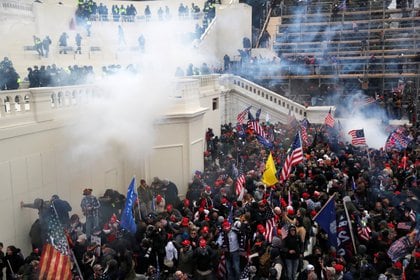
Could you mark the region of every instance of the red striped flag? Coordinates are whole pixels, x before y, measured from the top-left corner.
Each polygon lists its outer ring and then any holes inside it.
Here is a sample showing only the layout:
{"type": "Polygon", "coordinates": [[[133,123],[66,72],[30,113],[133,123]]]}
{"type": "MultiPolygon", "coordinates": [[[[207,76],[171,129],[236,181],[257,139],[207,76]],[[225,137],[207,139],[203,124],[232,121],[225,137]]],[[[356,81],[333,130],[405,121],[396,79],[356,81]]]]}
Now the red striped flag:
{"type": "Polygon", "coordinates": [[[39,279],[42,280],[63,279],[64,280],[68,279],[72,279],[71,266],[70,252],[68,242],[55,210],[54,210],[48,218],[47,221],[49,242],[46,244],[44,246],[39,265],[40,269],[39,275],[39,279]]]}
{"type": "Polygon", "coordinates": [[[366,141],[363,128],[358,130],[351,130],[347,133],[350,135],[351,135],[352,139],[351,141],[352,145],[356,146],[359,145],[366,145],[366,141]]]}
{"type": "Polygon", "coordinates": [[[370,240],[371,230],[368,226],[363,226],[359,224],[357,228],[357,231],[360,238],[366,241],[368,241],[370,240]]]}
{"type": "Polygon", "coordinates": [[[249,107],[244,110],[245,111],[240,112],[237,116],[237,121],[238,123],[242,123],[245,119],[245,118],[248,114],[249,111],[251,107],[250,105],[249,107]]]}
{"type": "Polygon", "coordinates": [[[283,182],[288,179],[289,176],[293,167],[294,166],[302,162],[303,162],[303,153],[302,146],[299,133],[297,133],[295,137],[294,141],[291,147],[291,150],[286,159],[280,175],[280,182],[283,182]]]}
{"type": "Polygon", "coordinates": [[[217,278],[220,279],[226,279],[227,274],[226,265],[226,258],[224,254],[222,252],[218,266],[217,273],[217,278]]]}
{"type": "Polygon", "coordinates": [[[267,134],[264,130],[262,126],[260,125],[258,121],[254,120],[250,121],[248,121],[248,129],[252,129],[256,134],[261,136],[266,139],[267,139],[267,134]]]}
{"type": "Polygon", "coordinates": [[[301,132],[302,140],[305,145],[308,145],[309,143],[309,139],[307,131],[307,128],[303,126],[301,126],[301,132]]]}
{"type": "Polygon", "coordinates": [[[326,125],[330,127],[334,127],[335,120],[334,119],[331,113],[331,107],[326,117],[325,118],[325,123],[324,121],[325,125],[326,125]]]}
{"type": "Polygon", "coordinates": [[[275,232],[277,231],[277,227],[275,219],[275,217],[271,208],[267,210],[266,217],[267,221],[266,219],[265,231],[264,236],[267,242],[272,242],[273,236],[273,232],[275,232]]]}
{"type": "Polygon", "coordinates": [[[237,179],[235,189],[236,195],[238,196],[243,192],[245,187],[244,185],[246,181],[246,178],[244,174],[241,174],[237,179]]]}

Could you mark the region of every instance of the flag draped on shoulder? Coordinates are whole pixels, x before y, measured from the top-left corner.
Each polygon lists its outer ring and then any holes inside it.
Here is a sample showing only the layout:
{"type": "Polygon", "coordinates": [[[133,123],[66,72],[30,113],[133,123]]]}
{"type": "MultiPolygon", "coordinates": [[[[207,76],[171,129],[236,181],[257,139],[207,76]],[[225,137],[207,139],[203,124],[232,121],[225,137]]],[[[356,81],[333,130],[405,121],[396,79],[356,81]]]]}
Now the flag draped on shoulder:
{"type": "Polygon", "coordinates": [[[325,116],[325,120],[324,124],[332,128],[334,127],[335,120],[334,119],[331,113],[331,108],[330,108],[328,113],[326,117],[325,116]]]}
{"type": "Polygon", "coordinates": [[[43,280],[62,279],[72,279],[71,264],[71,256],[68,241],[55,209],[51,207],[51,213],[47,219],[47,223],[48,231],[47,229],[48,240],[46,244],[44,245],[40,261],[39,279],[43,280]]]}
{"type": "Polygon", "coordinates": [[[363,129],[360,129],[356,130],[351,130],[347,133],[350,135],[351,135],[352,139],[351,141],[352,145],[356,146],[361,145],[366,145],[366,141],[364,131],[363,129]]]}
{"type": "Polygon", "coordinates": [[[129,186],[127,194],[125,203],[125,207],[121,216],[121,224],[120,222],[121,227],[134,234],[135,233],[137,229],[137,224],[136,226],[133,210],[133,208],[137,200],[137,194],[135,188],[135,178],[133,178],[129,186]]]}
{"type": "Polygon", "coordinates": [[[323,207],[317,214],[313,219],[313,220],[317,222],[322,229],[328,234],[328,238],[330,245],[336,248],[337,248],[337,225],[336,220],[335,199],[334,201],[335,195],[332,195],[323,207]]]}
{"type": "Polygon", "coordinates": [[[276,184],[278,181],[277,177],[276,176],[277,173],[275,165],[271,152],[270,152],[269,156],[266,162],[265,169],[265,170],[262,176],[262,182],[268,186],[272,186],[276,184]]]}
{"type": "Polygon", "coordinates": [[[283,182],[288,179],[289,176],[293,167],[298,164],[302,162],[303,162],[303,152],[302,145],[299,132],[296,135],[291,147],[291,149],[286,159],[280,174],[280,182],[283,182]]]}
{"type": "Polygon", "coordinates": [[[237,115],[237,121],[238,123],[242,123],[245,119],[248,114],[249,110],[250,110],[251,106],[248,107],[237,115]]]}

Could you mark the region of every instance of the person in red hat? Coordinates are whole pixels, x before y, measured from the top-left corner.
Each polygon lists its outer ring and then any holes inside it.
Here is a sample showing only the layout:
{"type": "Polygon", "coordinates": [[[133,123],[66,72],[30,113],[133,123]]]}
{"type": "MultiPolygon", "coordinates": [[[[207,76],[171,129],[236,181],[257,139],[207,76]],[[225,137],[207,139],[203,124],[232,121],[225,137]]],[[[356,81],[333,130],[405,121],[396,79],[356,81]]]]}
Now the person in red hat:
{"type": "Polygon", "coordinates": [[[228,279],[239,279],[240,275],[240,236],[239,232],[232,230],[231,225],[227,220],[222,223],[222,232],[219,236],[216,242],[223,251],[225,255],[226,259],[227,275],[228,279]]]}
{"type": "Polygon", "coordinates": [[[158,194],[155,198],[155,208],[157,213],[161,213],[165,212],[165,208],[166,202],[162,195],[158,194]]]}
{"type": "Polygon", "coordinates": [[[190,200],[186,198],[185,198],[182,203],[183,206],[182,207],[180,211],[181,215],[184,217],[188,217],[190,219],[194,218],[193,217],[193,213],[190,207],[190,200]]]}
{"type": "Polygon", "coordinates": [[[206,239],[199,239],[199,246],[194,250],[193,257],[193,261],[195,269],[194,278],[192,279],[203,280],[213,280],[215,276],[213,269],[213,263],[216,258],[216,254],[207,244],[206,239]]]}
{"type": "Polygon", "coordinates": [[[190,240],[186,239],[181,242],[181,246],[182,246],[179,251],[179,260],[177,268],[185,273],[192,275],[194,273],[193,266],[193,253],[194,253],[190,240]]]}

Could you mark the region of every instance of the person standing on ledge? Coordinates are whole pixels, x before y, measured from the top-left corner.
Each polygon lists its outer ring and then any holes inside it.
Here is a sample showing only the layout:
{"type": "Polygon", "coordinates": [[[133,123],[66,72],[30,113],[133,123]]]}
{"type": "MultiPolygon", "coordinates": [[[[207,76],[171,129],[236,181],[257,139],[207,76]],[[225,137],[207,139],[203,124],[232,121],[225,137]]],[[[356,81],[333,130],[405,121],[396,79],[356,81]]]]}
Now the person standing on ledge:
{"type": "Polygon", "coordinates": [[[85,214],[86,220],[85,227],[86,227],[85,231],[87,238],[87,240],[90,240],[90,237],[94,229],[99,227],[99,212],[100,204],[98,200],[92,193],[93,189],[87,188],[83,190],[83,194],[84,196],[81,202],[81,206],[84,216],[85,214]]]}

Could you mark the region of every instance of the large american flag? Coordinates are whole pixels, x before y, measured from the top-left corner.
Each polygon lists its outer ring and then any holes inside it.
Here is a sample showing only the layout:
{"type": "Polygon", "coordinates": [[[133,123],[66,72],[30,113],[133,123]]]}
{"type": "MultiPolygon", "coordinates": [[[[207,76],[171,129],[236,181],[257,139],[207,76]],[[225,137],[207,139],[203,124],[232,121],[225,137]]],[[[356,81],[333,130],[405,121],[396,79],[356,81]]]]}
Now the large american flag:
{"type": "Polygon", "coordinates": [[[61,279],[72,279],[71,265],[70,252],[69,247],[65,233],[55,210],[51,207],[51,213],[47,220],[48,231],[47,231],[49,240],[44,246],[40,261],[39,280],[61,279]]]}
{"type": "Polygon", "coordinates": [[[292,169],[292,167],[302,162],[303,162],[303,154],[302,145],[299,132],[296,135],[291,147],[291,150],[286,159],[280,175],[280,182],[283,182],[288,179],[292,169]]]}
{"type": "Polygon", "coordinates": [[[325,123],[324,121],[325,125],[326,125],[330,127],[334,127],[335,120],[334,119],[331,113],[331,109],[330,109],[326,117],[325,118],[325,123]]]}
{"type": "Polygon", "coordinates": [[[351,141],[352,145],[356,146],[359,145],[366,145],[366,141],[363,129],[359,129],[357,130],[351,130],[347,133],[350,135],[351,135],[352,139],[351,141]]]}
{"type": "Polygon", "coordinates": [[[257,120],[249,120],[247,126],[248,124],[248,129],[252,129],[256,134],[261,136],[266,139],[267,139],[267,134],[257,120]]]}
{"type": "Polygon", "coordinates": [[[238,123],[242,123],[245,119],[251,107],[250,105],[249,107],[248,107],[237,115],[237,121],[238,123]]]}

